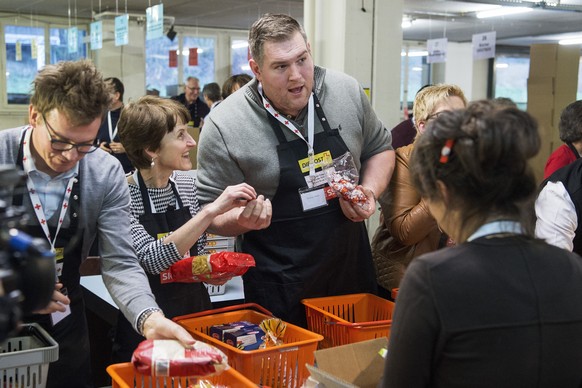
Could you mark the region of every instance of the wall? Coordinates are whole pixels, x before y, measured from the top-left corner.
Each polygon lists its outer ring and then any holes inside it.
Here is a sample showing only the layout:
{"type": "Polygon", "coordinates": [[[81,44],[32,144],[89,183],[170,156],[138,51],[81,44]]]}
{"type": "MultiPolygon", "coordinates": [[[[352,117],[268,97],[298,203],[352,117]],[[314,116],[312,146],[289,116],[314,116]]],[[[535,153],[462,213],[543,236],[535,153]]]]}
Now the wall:
{"type": "MultiPolygon", "coordinates": [[[[400,85],[402,37],[401,23],[403,0],[382,1],[366,0],[362,1],[336,0],[304,0],[304,26],[309,40],[312,44],[312,51],[315,63],[322,66],[344,72],[356,78],[364,88],[369,88],[373,108],[386,127],[390,129],[400,121],[400,85]]],[[[373,235],[379,222],[377,211],[367,223],[369,235],[373,235]]]]}

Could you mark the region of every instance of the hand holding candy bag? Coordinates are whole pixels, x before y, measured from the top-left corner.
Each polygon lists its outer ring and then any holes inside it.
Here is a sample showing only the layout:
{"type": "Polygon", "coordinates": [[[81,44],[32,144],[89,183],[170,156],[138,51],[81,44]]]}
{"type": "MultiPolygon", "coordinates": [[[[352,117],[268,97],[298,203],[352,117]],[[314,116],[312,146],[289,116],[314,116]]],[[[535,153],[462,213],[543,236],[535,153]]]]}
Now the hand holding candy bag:
{"type": "Polygon", "coordinates": [[[329,185],[333,190],[345,200],[358,205],[367,210],[368,210],[370,204],[368,198],[364,193],[361,186],[358,184],[359,180],[359,174],[353,160],[353,157],[350,152],[346,152],[344,155],[332,160],[334,161],[323,168],[329,185]]]}

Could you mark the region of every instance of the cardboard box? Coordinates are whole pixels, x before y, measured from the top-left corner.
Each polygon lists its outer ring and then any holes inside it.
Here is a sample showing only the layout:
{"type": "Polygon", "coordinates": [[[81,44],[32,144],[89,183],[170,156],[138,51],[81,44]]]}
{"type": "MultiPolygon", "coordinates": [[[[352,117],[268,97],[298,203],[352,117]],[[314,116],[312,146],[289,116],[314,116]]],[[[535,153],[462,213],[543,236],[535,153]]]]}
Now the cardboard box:
{"type": "Polygon", "coordinates": [[[354,387],[371,388],[376,387],[381,379],[384,371],[385,359],[378,353],[383,349],[387,347],[389,340],[385,337],[315,351],[315,359],[317,367],[307,365],[312,378],[316,380],[326,388],[350,388],[354,387]]]}

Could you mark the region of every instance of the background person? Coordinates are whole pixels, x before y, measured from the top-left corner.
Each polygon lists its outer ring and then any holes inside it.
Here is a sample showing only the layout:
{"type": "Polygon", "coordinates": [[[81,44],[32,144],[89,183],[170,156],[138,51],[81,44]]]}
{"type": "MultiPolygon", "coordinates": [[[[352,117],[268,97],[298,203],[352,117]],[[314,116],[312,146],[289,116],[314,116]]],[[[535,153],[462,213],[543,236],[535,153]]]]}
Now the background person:
{"type": "MultiPolygon", "coordinates": [[[[168,318],[211,309],[210,297],[203,283],[163,283],[163,274],[170,266],[184,257],[202,255],[206,240],[205,231],[215,217],[256,197],[254,190],[244,183],[233,187],[229,187],[212,203],[201,210],[198,203],[194,179],[186,172],[193,168],[188,154],[197,144],[188,133],[187,127],[190,117],[187,109],[175,101],[151,96],[147,96],[128,104],[122,114],[119,124],[121,138],[137,170],[127,178],[130,192],[131,237],[139,260],[147,274],[151,288],[159,305],[168,318]]],[[[114,351],[114,362],[130,362],[133,351],[144,338],[138,335],[121,315],[118,320],[114,351]]]]}
{"type": "Polygon", "coordinates": [[[220,86],[216,82],[212,82],[205,85],[202,92],[203,96],[205,102],[211,111],[215,106],[217,106],[222,100],[220,86]]]}
{"type": "Polygon", "coordinates": [[[582,260],[579,256],[547,244],[533,237],[529,216],[532,198],[536,190],[536,179],[527,161],[538,153],[541,143],[536,122],[529,114],[514,108],[501,107],[492,101],[480,101],[463,110],[444,113],[417,140],[411,159],[412,180],[441,228],[455,239],[457,246],[426,254],[412,261],[401,284],[394,313],[382,387],[578,387],[582,379],[582,302],[582,260]]]}
{"type": "Polygon", "coordinates": [[[184,87],[184,93],[177,96],[172,97],[172,99],[180,102],[189,110],[192,121],[192,126],[198,128],[202,126],[203,119],[210,111],[208,107],[200,98],[200,86],[199,79],[190,75],[186,80],[184,87]]]}
{"type": "Polygon", "coordinates": [[[244,72],[240,74],[233,75],[226,79],[222,87],[222,99],[226,99],[230,95],[239,89],[250,81],[251,81],[252,77],[244,72]]]}
{"type": "MultiPolygon", "coordinates": [[[[398,287],[407,267],[414,258],[422,254],[436,250],[446,245],[448,236],[441,231],[423,199],[413,186],[409,168],[410,164],[410,156],[414,148],[414,142],[412,144],[396,149],[396,163],[393,177],[386,191],[379,199],[381,207],[381,220],[372,242],[372,248],[378,283],[381,296],[388,297],[392,289],[398,287]]],[[[439,116],[442,112],[464,108],[467,102],[462,90],[456,85],[441,84],[424,87],[416,94],[413,106],[417,137],[425,131],[429,123],[439,116]]]]}
{"type": "Polygon", "coordinates": [[[215,225],[221,235],[245,235],[240,239],[242,252],[252,254],[257,264],[244,275],[245,299],[262,305],[287,322],[305,325],[305,310],[299,301],[303,298],[361,292],[375,292],[376,287],[369,242],[364,221],[375,212],[375,197],[384,191],[392,172],[395,157],[390,145],[390,134],[376,116],[364,91],[356,80],[344,74],[314,66],[305,33],[296,20],[286,15],[267,14],[254,23],[249,33],[249,42],[252,58],[249,62],[256,78],[223,101],[208,119],[201,134],[198,158],[198,181],[199,198],[203,204],[213,201],[226,186],[246,182],[272,203],[272,219],[258,225],[246,222],[238,214],[241,210],[237,209],[217,218],[215,225]],[[327,197],[319,184],[324,178],[315,160],[330,160],[348,151],[353,155],[360,174],[360,185],[369,200],[368,207],[361,207],[341,199],[327,197]],[[308,153],[311,146],[314,156],[311,162],[308,153]]]}
{"type": "Polygon", "coordinates": [[[113,91],[112,96],[112,101],[108,111],[99,129],[98,136],[98,140],[100,148],[118,159],[122,165],[123,169],[126,174],[132,171],[133,167],[127,156],[124,148],[122,144],[119,140],[117,124],[123,107],[124,84],[117,78],[111,77],[104,80],[111,85],[113,91]]]}
{"type": "Polygon", "coordinates": [[[546,179],[556,171],[561,168],[579,159],[582,151],[582,100],[578,100],[568,105],[561,113],[559,125],[559,133],[560,139],[565,143],[558,147],[548,158],[544,171],[544,179],[546,179]]]}
{"type": "Polygon", "coordinates": [[[96,141],[98,130],[110,104],[110,90],[101,75],[89,60],[46,65],[35,77],[29,112],[29,126],[0,131],[0,164],[17,164],[28,174],[28,193],[12,195],[12,205],[24,206],[29,216],[26,232],[35,237],[47,238],[56,255],[58,280],[52,302],[37,315],[24,318],[26,322],[38,322],[59,344],[59,359],[50,365],[46,387],[92,387],[89,341],[79,271],[80,264],[86,259],[94,239],[98,235],[101,246],[101,271],[104,282],[114,301],[136,330],[150,338],[177,338],[185,344],[194,344],[194,340],[182,327],[164,317],[155,300],[129,240],[129,193],[121,165],[98,147],[96,141]]]}

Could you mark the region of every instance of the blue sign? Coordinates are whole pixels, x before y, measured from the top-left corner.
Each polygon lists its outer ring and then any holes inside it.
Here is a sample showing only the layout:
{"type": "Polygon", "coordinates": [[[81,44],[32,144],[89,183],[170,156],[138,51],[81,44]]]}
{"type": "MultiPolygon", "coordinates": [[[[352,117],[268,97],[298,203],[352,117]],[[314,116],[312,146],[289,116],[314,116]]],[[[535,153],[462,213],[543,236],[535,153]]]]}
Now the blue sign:
{"type": "Polygon", "coordinates": [[[115,17],[115,46],[127,45],[129,40],[128,38],[129,32],[128,25],[129,15],[126,14],[115,17]]]}
{"type": "Polygon", "coordinates": [[[103,37],[102,32],[102,22],[100,21],[95,21],[97,22],[92,22],[90,25],[90,36],[91,50],[97,50],[102,48],[102,41],[103,37]]]}
{"type": "Polygon", "coordinates": [[[159,38],[163,36],[163,3],[147,8],[146,11],[146,40],[150,40],[159,38]]]}
{"type": "Polygon", "coordinates": [[[67,42],[68,52],[69,54],[73,53],[77,53],[78,47],[78,31],[77,27],[70,27],[67,31],[67,42]]]}

